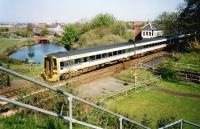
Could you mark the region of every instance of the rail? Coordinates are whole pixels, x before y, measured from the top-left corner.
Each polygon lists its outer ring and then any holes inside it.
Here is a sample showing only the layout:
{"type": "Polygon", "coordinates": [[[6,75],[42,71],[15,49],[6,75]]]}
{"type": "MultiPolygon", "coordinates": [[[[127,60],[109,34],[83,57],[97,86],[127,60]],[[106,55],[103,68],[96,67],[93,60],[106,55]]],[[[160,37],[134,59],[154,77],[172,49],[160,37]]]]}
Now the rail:
{"type": "MultiPolygon", "coordinates": [[[[55,92],[63,95],[68,97],[69,105],[69,116],[70,120],[73,120],[72,119],[72,103],[73,99],[81,102],[91,106],[107,113],[119,118],[120,125],[120,129],[122,129],[123,122],[124,120],[136,125],[145,129],[151,129],[148,127],[143,125],[128,118],[116,113],[104,108],[97,105],[93,103],[87,101],[83,99],[73,95],[60,89],[50,86],[47,84],[40,82],[28,77],[11,70],[8,69],[0,66],[0,71],[7,72],[5,73],[11,74],[18,77],[30,82],[31,82],[41,87],[46,88],[55,92]]],[[[72,125],[73,121],[71,121],[70,121],[69,128],[72,129],[72,125]]]]}
{"type": "Polygon", "coordinates": [[[186,123],[195,127],[196,127],[200,128],[200,125],[193,123],[189,121],[184,120],[180,119],[182,120],[179,120],[164,126],[165,127],[157,128],[160,129],[166,129],[174,126],[180,124],[180,129],[183,129],[184,125],[184,123],[186,123]]]}
{"type": "Polygon", "coordinates": [[[22,107],[36,111],[52,116],[56,117],[60,119],[65,120],[70,122],[71,120],[74,124],[75,123],[85,126],[95,129],[104,129],[97,126],[93,125],[80,121],[77,120],[72,118],[61,115],[54,112],[48,111],[34,106],[23,103],[13,100],[0,96],[0,100],[5,101],[9,103],[11,103],[22,107]]]}
{"type": "Polygon", "coordinates": [[[129,85],[133,85],[128,87],[129,88],[124,88],[115,92],[114,93],[107,96],[100,100],[100,102],[102,102],[108,99],[123,93],[125,92],[127,94],[128,91],[134,90],[134,92],[137,88],[144,87],[148,87],[146,86],[157,81],[161,79],[161,76],[157,76],[159,77],[156,77],[147,81],[146,81],[142,83],[135,83],[137,84],[133,83],[128,83],[129,85]]]}

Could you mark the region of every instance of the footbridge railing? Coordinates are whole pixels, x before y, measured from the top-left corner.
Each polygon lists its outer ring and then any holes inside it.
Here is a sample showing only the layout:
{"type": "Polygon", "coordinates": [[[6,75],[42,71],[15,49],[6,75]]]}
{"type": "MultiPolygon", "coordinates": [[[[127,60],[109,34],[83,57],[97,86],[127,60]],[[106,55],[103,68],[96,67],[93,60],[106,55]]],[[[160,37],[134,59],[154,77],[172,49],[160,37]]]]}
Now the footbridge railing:
{"type": "Polygon", "coordinates": [[[165,127],[157,128],[160,129],[167,129],[172,127],[176,125],[179,125],[180,129],[183,129],[185,124],[187,124],[191,126],[196,127],[198,129],[200,129],[200,125],[193,123],[182,119],[180,120],[179,120],[164,126],[165,127]]]}
{"type": "Polygon", "coordinates": [[[27,108],[41,112],[47,114],[69,121],[69,129],[71,129],[73,128],[72,125],[74,122],[78,124],[84,125],[92,128],[101,129],[101,127],[98,127],[84,122],[73,119],[72,112],[73,112],[72,107],[73,106],[72,104],[73,100],[76,100],[91,106],[102,111],[106,113],[114,116],[118,118],[119,120],[119,129],[122,129],[123,127],[123,121],[127,121],[140,127],[146,129],[150,129],[150,128],[139,123],[121,115],[104,108],[93,103],[87,101],[83,99],[73,95],[65,91],[51,86],[45,83],[40,82],[28,77],[18,73],[14,71],[0,66],[0,71],[2,71],[12,75],[16,76],[25,80],[33,83],[41,87],[46,88],[50,90],[68,97],[69,107],[69,115],[68,117],[64,116],[61,116],[53,112],[52,112],[45,110],[29,105],[20,102],[14,101],[16,100],[11,100],[0,96],[0,100],[4,101],[21,106],[27,108]]]}

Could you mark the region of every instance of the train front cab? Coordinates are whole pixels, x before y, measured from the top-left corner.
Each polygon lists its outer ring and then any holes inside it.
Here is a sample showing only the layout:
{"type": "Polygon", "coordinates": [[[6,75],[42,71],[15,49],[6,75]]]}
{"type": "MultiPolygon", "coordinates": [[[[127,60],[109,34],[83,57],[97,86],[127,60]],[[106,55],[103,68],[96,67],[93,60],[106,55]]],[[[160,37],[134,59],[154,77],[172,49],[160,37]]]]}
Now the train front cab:
{"type": "Polygon", "coordinates": [[[45,68],[44,75],[45,79],[49,81],[58,81],[59,80],[58,69],[58,65],[57,58],[53,57],[48,57],[48,56],[44,58],[44,70],[45,68]]]}

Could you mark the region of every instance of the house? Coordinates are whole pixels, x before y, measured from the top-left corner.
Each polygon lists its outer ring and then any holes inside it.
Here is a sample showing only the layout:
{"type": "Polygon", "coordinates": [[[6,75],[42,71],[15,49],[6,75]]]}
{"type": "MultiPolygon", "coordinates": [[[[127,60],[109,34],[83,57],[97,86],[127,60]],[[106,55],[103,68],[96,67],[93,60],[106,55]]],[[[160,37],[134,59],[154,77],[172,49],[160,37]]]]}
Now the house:
{"type": "Polygon", "coordinates": [[[154,23],[151,23],[147,24],[141,28],[141,32],[142,38],[153,38],[163,36],[163,31],[159,25],[154,23]]]}
{"type": "Polygon", "coordinates": [[[62,34],[64,30],[63,27],[64,29],[64,27],[58,24],[55,25],[49,28],[48,29],[51,34],[62,35],[62,34]]]}

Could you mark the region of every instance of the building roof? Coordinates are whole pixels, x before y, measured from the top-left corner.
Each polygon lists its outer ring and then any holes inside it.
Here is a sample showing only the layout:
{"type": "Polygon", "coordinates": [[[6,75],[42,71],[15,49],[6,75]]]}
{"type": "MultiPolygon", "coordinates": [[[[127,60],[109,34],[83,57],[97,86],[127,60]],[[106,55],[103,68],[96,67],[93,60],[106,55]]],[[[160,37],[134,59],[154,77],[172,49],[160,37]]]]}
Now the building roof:
{"type": "Polygon", "coordinates": [[[162,29],[158,24],[152,23],[150,23],[146,25],[141,28],[143,30],[162,30],[162,29]]]}
{"type": "MultiPolygon", "coordinates": [[[[101,51],[107,49],[111,49],[115,48],[122,47],[130,45],[133,45],[133,43],[129,42],[124,42],[126,43],[121,43],[109,45],[105,45],[92,48],[87,48],[75,50],[66,51],[64,52],[59,52],[46,55],[49,56],[53,56],[58,58],[63,57],[77,55],[81,54],[94,52],[99,51],[101,51]]],[[[155,39],[149,39],[138,41],[137,40],[136,44],[141,43],[147,42],[160,39],[161,38],[155,38],[157,39],[153,38],[155,39]]]]}

